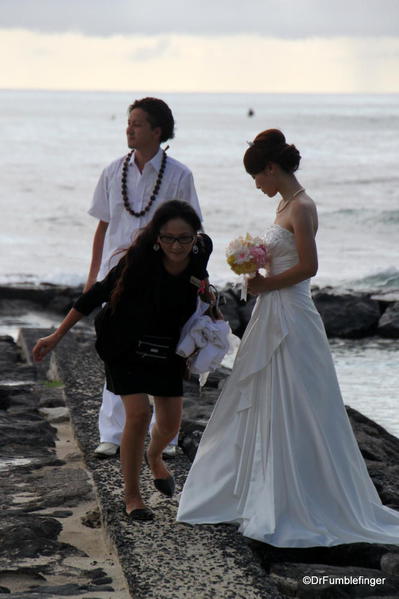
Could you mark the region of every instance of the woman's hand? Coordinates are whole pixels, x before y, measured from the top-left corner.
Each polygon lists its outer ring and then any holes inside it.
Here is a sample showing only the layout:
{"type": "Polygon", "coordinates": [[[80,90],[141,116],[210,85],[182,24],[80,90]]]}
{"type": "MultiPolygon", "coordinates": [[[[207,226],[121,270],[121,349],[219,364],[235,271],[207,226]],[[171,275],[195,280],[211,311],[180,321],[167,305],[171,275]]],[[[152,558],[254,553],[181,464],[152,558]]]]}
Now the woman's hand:
{"type": "Polygon", "coordinates": [[[55,333],[54,333],[46,337],[41,338],[37,341],[32,351],[33,358],[35,362],[41,362],[46,355],[51,351],[52,351],[59,341],[60,337],[55,333]]]}
{"type": "Polygon", "coordinates": [[[258,295],[267,291],[268,291],[267,284],[267,278],[263,276],[258,272],[256,272],[255,276],[247,278],[247,286],[248,292],[252,295],[258,295]]]}
{"type": "Polygon", "coordinates": [[[34,361],[39,362],[51,351],[52,351],[57,344],[63,337],[84,315],[74,308],[71,309],[66,316],[55,332],[48,336],[38,340],[32,351],[34,361]]]}

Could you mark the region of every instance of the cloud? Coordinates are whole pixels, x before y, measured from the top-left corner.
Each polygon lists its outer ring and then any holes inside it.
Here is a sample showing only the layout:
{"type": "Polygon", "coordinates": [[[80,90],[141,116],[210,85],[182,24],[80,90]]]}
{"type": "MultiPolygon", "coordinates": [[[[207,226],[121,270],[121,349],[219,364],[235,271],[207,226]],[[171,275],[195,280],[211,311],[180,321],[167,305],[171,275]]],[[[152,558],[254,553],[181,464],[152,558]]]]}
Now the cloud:
{"type": "Polygon", "coordinates": [[[164,56],[170,48],[170,42],[167,38],[162,38],[157,40],[150,40],[144,45],[137,47],[131,55],[130,58],[133,62],[138,61],[148,61],[164,56]]]}
{"type": "Polygon", "coordinates": [[[20,89],[65,89],[161,92],[185,91],[190,92],[317,92],[346,93],[357,92],[399,92],[398,66],[399,38],[373,38],[354,39],[347,37],[333,38],[281,39],[256,35],[195,36],[183,35],[138,35],[132,36],[116,35],[111,37],[85,36],[79,33],[43,34],[22,30],[4,31],[0,32],[0,69],[2,73],[1,87],[20,89]]]}
{"type": "Polygon", "coordinates": [[[176,34],[215,35],[256,34],[270,37],[293,38],[359,36],[399,36],[399,0],[245,0],[167,0],[149,0],[139,2],[135,0],[1,0],[1,23],[3,28],[21,28],[41,32],[80,32],[91,36],[176,34]]]}

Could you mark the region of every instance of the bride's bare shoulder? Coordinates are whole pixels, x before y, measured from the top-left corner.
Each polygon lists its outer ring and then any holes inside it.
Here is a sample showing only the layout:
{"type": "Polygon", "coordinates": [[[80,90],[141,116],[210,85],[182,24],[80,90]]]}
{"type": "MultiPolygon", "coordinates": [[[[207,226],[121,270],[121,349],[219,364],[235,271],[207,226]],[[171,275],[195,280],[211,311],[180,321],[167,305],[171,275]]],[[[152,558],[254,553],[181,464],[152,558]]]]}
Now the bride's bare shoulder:
{"type": "Polygon", "coordinates": [[[318,218],[317,209],[316,205],[314,201],[307,193],[303,193],[296,200],[292,207],[292,216],[302,219],[310,219],[312,222],[314,230],[317,231],[318,225],[318,218]]]}
{"type": "Polygon", "coordinates": [[[296,198],[292,203],[292,209],[298,213],[311,212],[317,212],[316,204],[312,198],[306,193],[302,193],[301,195],[296,198]]]}
{"type": "Polygon", "coordinates": [[[314,201],[308,194],[309,193],[304,192],[297,197],[297,204],[304,207],[315,208],[316,206],[315,202],[314,201]]]}

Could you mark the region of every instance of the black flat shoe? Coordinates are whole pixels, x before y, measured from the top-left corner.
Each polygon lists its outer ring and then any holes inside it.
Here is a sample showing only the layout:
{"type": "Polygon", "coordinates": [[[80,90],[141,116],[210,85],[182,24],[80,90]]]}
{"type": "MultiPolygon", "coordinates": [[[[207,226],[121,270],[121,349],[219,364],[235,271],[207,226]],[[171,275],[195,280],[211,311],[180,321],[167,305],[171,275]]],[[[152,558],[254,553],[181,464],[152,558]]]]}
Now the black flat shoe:
{"type": "MultiPolygon", "coordinates": [[[[154,485],[157,490],[168,497],[172,497],[174,493],[175,489],[175,481],[173,475],[165,479],[162,478],[154,479],[153,480],[154,485]]],[[[150,469],[150,467],[148,460],[147,453],[145,450],[144,454],[144,458],[147,465],[150,469]]]]}
{"type": "Polygon", "coordinates": [[[131,520],[140,521],[150,521],[154,520],[155,516],[152,510],[148,508],[139,508],[131,511],[132,512],[127,513],[127,515],[131,520]]]}
{"type": "Polygon", "coordinates": [[[153,482],[156,489],[161,493],[169,497],[172,497],[174,493],[175,489],[175,481],[173,476],[171,476],[165,479],[153,479],[153,482]]]}

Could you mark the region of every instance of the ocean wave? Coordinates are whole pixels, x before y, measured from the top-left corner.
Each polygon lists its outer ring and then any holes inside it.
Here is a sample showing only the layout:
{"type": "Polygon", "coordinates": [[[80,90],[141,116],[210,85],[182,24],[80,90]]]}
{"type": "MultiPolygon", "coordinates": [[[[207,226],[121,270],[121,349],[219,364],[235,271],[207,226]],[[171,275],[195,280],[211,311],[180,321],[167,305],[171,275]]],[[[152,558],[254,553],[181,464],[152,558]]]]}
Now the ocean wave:
{"type": "Polygon", "coordinates": [[[395,289],[395,290],[399,289],[399,270],[395,267],[390,267],[390,268],[367,275],[364,277],[350,281],[345,281],[345,286],[357,289],[395,289]]]}
{"type": "Polygon", "coordinates": [[[355,218],[357,222],[388,225],[398,224],[399,220],[399,209],[385,210],[375,210],[360,208],[344,208],[324,213],[320,216],[320,220],[323,220],[328,223],[330,221],[340,221],[347,218],[355,218]]]}
{"type": "Polygon", "coordinates": [[[45,284],[58,285],[72,287],[78,286],[84,284],[85,280],[83,276],[73,273],[69,273],[54,271],[55,272],[44,274],[45,275],[24,273],[6,274],[0,275],[0,285],[35,285],[45,284]]]}
{"type": "Polygon", "coordinates": [[[399,177],[395,176],[391,177],[382,176],[380,177],[362,178],[350,179],[343,179],[331,180],[327,182],[327,186],[352,186],[378,184],[388,184],[390,185],[395,184],[395,185],[399,184],[399,177]]]}
{"type": "Polygon", "coordinates": [[[323,213],[322,218],[335,217],[349,216],[353,215],[364,214],[364,209],[360,208],[343,208],[341,209],[336,210],[329,212],[323,213]]]}
{"type": "Polygon", "coordinates": [[[385,210],[387,211],[382,211],[377,217],[378,221],[384,223],[388,224],[392,224],[399,223],[399,210],[385,210]]]}

